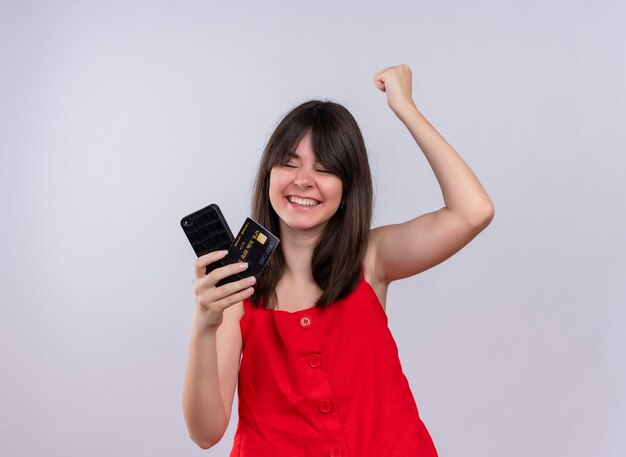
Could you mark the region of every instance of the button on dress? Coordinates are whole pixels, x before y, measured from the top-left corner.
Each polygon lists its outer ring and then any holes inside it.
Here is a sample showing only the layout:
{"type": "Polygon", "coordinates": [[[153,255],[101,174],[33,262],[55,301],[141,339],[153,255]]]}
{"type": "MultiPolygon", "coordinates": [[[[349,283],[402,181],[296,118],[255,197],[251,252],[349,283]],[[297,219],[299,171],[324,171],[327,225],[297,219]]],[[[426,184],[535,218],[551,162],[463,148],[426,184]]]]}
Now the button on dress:
{"type": "Polygon", "coordinates": [[[243,345],[238,381],[238,421],[230,457],[402,457],[436,457],[437,453],[431,437],[419,415],[417,406],[399,359],[397,346],[388,326],[388,319],[375,293],[361,272],[360,284],[348,295],[323,309],[315,307],[294,312],[268,309],[255,307],[245,298],[243,302],[245,314],[240,321],[243,345]]]}

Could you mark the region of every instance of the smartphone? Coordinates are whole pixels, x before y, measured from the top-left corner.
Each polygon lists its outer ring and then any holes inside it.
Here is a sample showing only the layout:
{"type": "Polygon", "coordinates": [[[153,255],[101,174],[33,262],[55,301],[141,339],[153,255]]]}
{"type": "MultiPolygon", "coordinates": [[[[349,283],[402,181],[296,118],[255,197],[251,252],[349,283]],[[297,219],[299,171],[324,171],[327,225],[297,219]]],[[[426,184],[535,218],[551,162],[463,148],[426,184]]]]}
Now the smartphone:
{"type": "MultiPolygon", "coordinates": [[[[228,250],[234,241],[234,237],[218,205],[216,204],[211,204],[186,216],[181,219],[180,224],[198,258],[199,257],[210,252],[221,250],[228,250]]],[[[217,268],[233,263],[233,261],[225,262],[225,259],[221,259],[206,266],[206,275],[217,268]]],[[[218,286],[241,279],[235,275],[232,275],[219,281],[216,286],[218,286]]]]}

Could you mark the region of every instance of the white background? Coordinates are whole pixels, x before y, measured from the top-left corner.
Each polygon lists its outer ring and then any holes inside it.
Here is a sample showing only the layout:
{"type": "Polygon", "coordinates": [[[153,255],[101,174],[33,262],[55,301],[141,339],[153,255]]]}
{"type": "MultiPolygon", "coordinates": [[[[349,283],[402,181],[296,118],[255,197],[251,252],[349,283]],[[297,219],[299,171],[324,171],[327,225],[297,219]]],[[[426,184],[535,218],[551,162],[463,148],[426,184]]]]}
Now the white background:
{"type": "Polygon", "coordinates": [[[210,203],[218,203],[234,231],[249,213],[252,182],[262,150],[281,115],[311,97],[341,102],[352,112],[363,131],[374,176],[376,196],[374,226],[402,222],[444,206],[439,186],[421,151],[371,81],[375,70],[406,62],[413,71],[413,97],[419,109],[470,166],[494,201],[496,215],[490,226],[454,257],[424,273],[390,285],[387,310],[402,362],[420,411],[442,457],[626,456],[625,272],[626,68],[626,9],[620,1],[386,1],[262,1],[0,1],[0,448],[6,456],[228,456],[237,420],[236,406],[225,439],[208,451],[202,451],[188,438],[182,413],[182,386],[193,307],[194,255],[178,223],[183,216],[210,203]]]}

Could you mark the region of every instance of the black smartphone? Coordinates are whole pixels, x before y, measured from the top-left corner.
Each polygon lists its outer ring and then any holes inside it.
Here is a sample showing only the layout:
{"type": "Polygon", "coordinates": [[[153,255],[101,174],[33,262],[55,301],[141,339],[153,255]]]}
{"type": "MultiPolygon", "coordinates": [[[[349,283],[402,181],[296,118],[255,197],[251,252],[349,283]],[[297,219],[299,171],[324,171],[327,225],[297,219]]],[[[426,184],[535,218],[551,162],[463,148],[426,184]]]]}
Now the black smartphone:
{"type": "MultiPolygon", "coordinates": [[[[180,224],[197,256],[199,257],[210,252],[221,250],[228,250],[234,241],[234,237],[218,205],[216,204],[211,204],[186,216],[181,219],[180,224]]],[[[221,259],[206,266],[206,275],[217,268],[232,262],[223,263],[224,259],[221,259]]],[[[241,279],[236,275],[232,275],[219,281],[215,286],[219,286],[241,279]]]]}

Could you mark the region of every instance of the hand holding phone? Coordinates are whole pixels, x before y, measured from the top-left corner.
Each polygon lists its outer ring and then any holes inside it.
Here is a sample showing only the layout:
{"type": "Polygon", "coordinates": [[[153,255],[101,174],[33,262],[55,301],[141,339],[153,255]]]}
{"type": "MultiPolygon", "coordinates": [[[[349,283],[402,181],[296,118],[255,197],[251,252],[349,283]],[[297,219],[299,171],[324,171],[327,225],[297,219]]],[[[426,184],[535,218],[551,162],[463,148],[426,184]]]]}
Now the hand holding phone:
{"type": "Polygon", "coordinates": [[[215,287],[220,281],[237,273],[245,272],[244,263],[240,262],[213,269],[210,275],[204,275],[205,267],[219,262],[225,255],[224,251],[214,251],[199,257],[196,261],[196,284],[195,288],[196,300],[196,313],[195,320],[203,329],[217,329],[223,321],[223,311],[229,307],[251,296],[254,292],[253,286],[256,282],[256,277],[250,276],[219,287],[215,287]]]}
{"type": "Polygon", "coordinates": [[[247,217],[235,240],[218,205],[212,204],[188,215],[183,218],[180,224],[198,257],[211,252],[228,249],[228,253],[225,257],[206,266],[207,275],[216,268],[238,262],[248,262],[250,271],[241,272],[222,279],[215,285],[218,287],[236,281],[251,274],[258,278],[278,245],[280,241],[276,236],[252,219],[247,217]]]}

